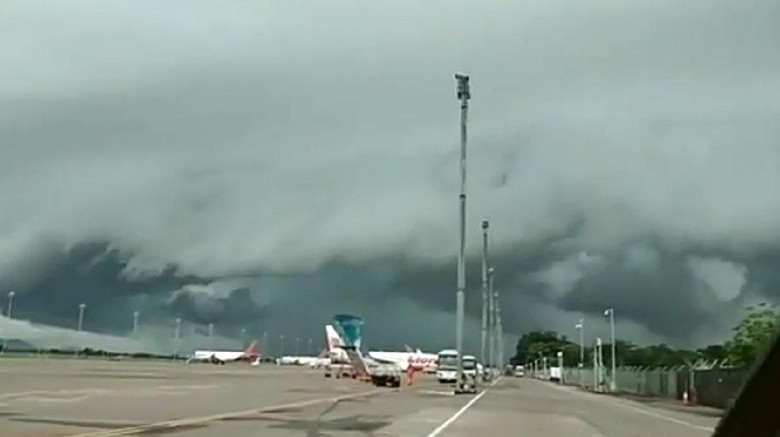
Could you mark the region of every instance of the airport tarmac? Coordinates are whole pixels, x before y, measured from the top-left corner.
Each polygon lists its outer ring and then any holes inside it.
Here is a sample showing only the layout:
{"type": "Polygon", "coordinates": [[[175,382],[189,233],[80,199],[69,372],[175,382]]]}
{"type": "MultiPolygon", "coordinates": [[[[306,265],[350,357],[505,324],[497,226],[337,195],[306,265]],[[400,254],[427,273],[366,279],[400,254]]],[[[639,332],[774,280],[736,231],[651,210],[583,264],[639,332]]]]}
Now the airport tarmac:
{"type": "Polygon", "coordinates": [[[709,435],[718,418],[650,407],[630,401],[586,393],[525,378],[503,378],[476,397],[471,395],[453,396],[448,388],[427,377],[417,378],[413,387],[379,388],[354,380],[324,378],[322,372],[304,368],[267,365],[252,367],[239,363],[222,366],[160,362],[59,359],[7,359],[0,359],[0,431],[2,436],[106,436],[127,435],[248,436],[407,436],[411,437],[462,436],[485,433],[495,436],[509,435],[586,437],[701,436],[709,435]]]}

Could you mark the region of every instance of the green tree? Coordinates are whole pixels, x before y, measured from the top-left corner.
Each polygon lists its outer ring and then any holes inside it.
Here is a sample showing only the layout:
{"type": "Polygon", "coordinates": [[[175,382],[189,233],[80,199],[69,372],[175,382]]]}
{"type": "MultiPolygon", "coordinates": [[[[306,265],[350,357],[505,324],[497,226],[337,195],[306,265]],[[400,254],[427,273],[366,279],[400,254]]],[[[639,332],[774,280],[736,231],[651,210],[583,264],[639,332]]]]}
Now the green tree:
{"type": "Polygon", "coordinates": [[[700,358],[706,361],[711,362],[717,361],[721,362],[726,360],[728,356],[726,349],[723,345],[712,344],[714,345],[709,345],[696,351],[700,358]]]}
{"type": "Polygon", "coordinates": [[[521,364],[543,357],[550,359],[557,356],[558,351],[563,351],[566,365],[575,365],[578,360],[579,346],[573,343],[565,337],[553,331],[533,331],[523,335],[518,341],[515,355],[512,359],[512,363],[521,364]]]}
{"type": "Polygon", "coordinates": [[[761,355],[770,342],[778,328],[780,318],[777,307],[763,303],[755,307],[748,307],[749,313],[741,322],[734,327],[732,338],[724,346],[728,361],[735,366],[745,366],[752,365],[761,355]]]}

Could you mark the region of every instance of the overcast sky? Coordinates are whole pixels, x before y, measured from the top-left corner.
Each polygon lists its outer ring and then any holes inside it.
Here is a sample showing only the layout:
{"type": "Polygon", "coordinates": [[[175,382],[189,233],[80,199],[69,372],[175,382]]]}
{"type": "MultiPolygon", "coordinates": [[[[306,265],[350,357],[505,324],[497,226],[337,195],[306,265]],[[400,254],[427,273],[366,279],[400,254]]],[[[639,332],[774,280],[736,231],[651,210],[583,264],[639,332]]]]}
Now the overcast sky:
{"type": "Polygon", "coordinates": [[[15,315],[36,322],[72,328],[80,301],[89,305],[85,329],[120,335],[130,330],[132,310],[139,309],[148,334],[165,338],[177,315],[196,328],[213,321],[222,336],[237,338],[242,326],[253,336],[324,339],[322,325],[339,310],[365,315],[368,346],[444,348],[454,342],[455,269],[458,199],[458,110],[453,73],[461,70],[472,75],[468,194],[468,342],[474,348],[479,337],[480,219],[490,219],[492,258],[502,296],[507,343],[530,329],[556,329],[574,338],[574,323],[585,317],[588,337],[609,335],[601,311],[614,305],[620,335],[639,342],[662,341],[689,346],[722,340],[747,305],[780,296],[780,99],[779,4],[773,0],[684,2],[678,0],[626,1],[274,1],[85,1],[51,2],[22,0],[2,4],[0,29],[0,290],[17,290],[15,315]]]}

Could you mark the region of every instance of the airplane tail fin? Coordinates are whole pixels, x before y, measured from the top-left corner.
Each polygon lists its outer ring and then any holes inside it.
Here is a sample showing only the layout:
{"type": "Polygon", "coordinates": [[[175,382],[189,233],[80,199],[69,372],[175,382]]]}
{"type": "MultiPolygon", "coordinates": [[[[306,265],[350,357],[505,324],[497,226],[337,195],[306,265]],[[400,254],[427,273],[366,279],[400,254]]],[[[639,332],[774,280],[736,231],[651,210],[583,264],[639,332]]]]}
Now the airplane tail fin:
{"type": "Polygon", "coordinates": [[[343,348],[345,345],[344,341],[341,338],[332,325],[325,325],[326,334],[327,346],[328,351],[333,352],[339,348],[343,348]]]}
{"type": "Polygon", "coordinates": [[[333,326],[329,324],[325,326],[326,330],[327,344],[327,351],[330,356],[337,356],[344,353],[346,359],[352,366],[358,377],[366,377],[368,374],[367,366],[360,352],[356,347],[347,345],[333,326]]]}
{"type": "Polygon", "coordinates": [[[260,351],[257,340],[255,340],[243,351],[243,355],[245,359],[252,360],[261,356],[260,351]]]}

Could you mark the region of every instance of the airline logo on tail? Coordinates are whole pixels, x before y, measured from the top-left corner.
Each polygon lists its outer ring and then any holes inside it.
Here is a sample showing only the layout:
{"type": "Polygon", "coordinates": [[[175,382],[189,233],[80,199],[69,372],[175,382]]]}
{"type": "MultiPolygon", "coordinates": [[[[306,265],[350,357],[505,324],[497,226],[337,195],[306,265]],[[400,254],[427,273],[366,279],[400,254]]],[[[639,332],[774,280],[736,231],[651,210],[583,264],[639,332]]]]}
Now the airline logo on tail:
{"type": "Polygon", "coordinates": [[[326,325],[326,334],[328,345],[328,350],[332,352],[335,350],[333,349],[344,348],[345,344],[332,325],[326,325]]]}
{"type": "Polygon", "coordinates": [[[258,359],[261,355],[258,344],[258,341],[254,340],[243,352],[242,358],[252,361],[251,360],[258,359]]]}
{"type": "Polygon", "coordinates": [[[346,344],[336,331],[332,325],[325,325],[327,345],[327,355],[330,359],[332,363],[343,363],[348,364],[350,362],[345,349],[346,344]]]}

